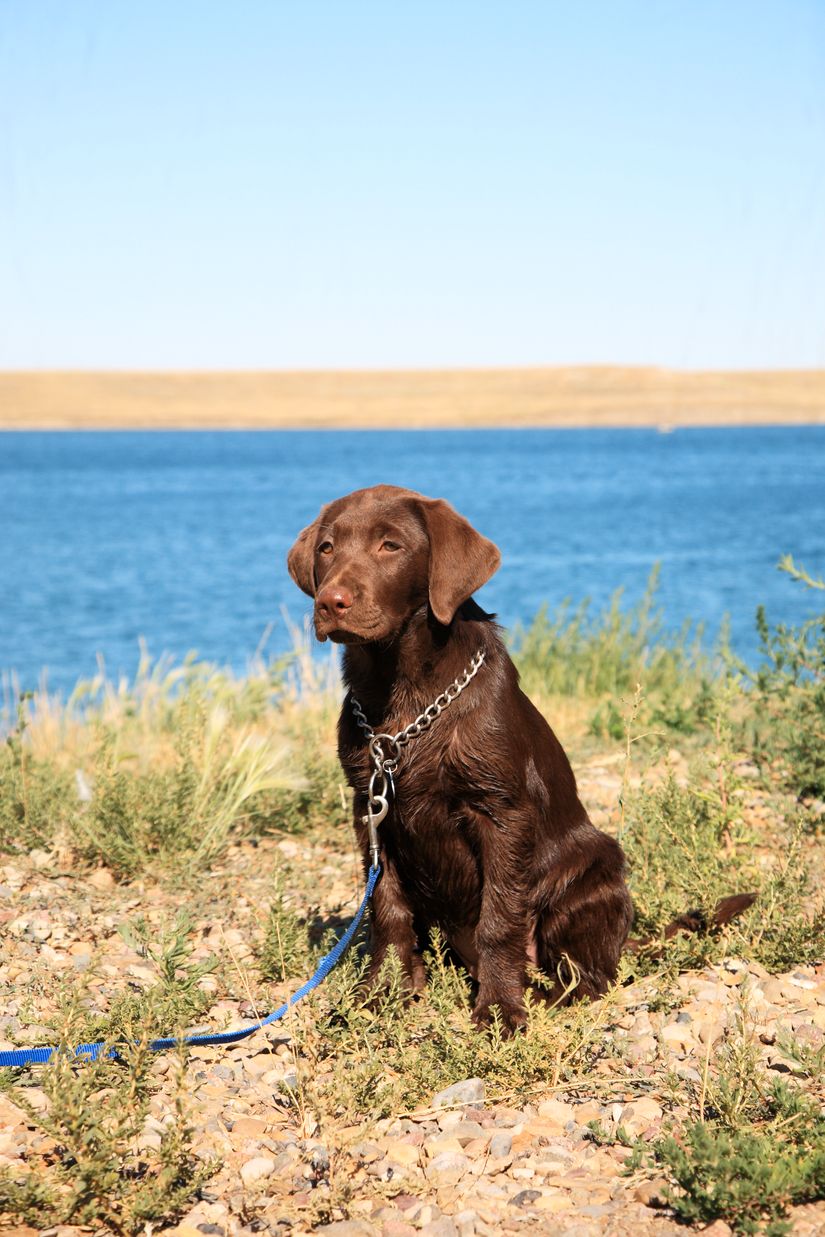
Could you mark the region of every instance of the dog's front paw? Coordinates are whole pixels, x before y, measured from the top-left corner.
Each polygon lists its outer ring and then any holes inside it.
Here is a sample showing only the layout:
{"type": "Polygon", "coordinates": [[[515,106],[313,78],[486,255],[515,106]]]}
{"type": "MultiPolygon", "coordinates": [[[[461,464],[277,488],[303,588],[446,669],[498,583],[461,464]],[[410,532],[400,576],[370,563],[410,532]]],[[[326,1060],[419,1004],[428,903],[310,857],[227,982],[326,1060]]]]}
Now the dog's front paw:
{"type": "Polygon", "coordinates": [[[523,1000],[496,994],[486,997],[480,993],[472,1013],[472,1020],[477,1028],[487,1028],[497,1020],[504,1033],[507,1037],[526,1025],[527,1015],[523,1000]]]}

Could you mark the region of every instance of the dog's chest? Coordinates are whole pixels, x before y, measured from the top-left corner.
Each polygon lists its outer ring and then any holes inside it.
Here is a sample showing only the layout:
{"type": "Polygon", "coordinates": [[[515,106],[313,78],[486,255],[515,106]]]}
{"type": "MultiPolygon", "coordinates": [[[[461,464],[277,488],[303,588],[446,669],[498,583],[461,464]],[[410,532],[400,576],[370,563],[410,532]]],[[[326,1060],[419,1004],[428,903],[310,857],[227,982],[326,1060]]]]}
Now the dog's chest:
{"type": "MultiPolygon", "coordinates": [[[[412,821],[422,812],[440,806],[445,809],[465,798],[471,787],[461,756],[460,748],[453,734],[440,736],[430,733],[424,733],[399,750],[389,772],[388,782],[392,798],[412,821]]],[[[376,766],[371,757],[367,740],[357,734],[354,743],[341,743],[339,750],[340,760],[350,785],[358,796],[367,795],[376,766]]],[[[386,743],[383,750],[387,756],[391,756],[386,743]]]]}

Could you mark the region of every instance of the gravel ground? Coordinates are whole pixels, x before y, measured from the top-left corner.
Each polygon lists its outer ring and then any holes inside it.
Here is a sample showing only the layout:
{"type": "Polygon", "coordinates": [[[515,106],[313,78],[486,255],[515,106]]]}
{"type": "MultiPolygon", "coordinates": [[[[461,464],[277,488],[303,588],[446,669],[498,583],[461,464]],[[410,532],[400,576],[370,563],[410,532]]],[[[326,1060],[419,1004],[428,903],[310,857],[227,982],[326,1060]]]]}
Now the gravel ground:
{"type": "MultiPolygon", "coordinates": [[[[674,999],[657,1012],[649,979],[625,988],[605,1032],[611,1046],[586,1089],[546,1091],[494,1103],[480,1080],[469,1078],[434,1095],[415,1112],[343,1127],[278,1100],[285,1086],[294,1086],[306,1064],[298,1058],[286,1024],[281,1023],[232,1048],[193,1050],[188,1074],[198,1156],[221,1158],[223,1165],[173,1231],[183,1237],[243,1237],[254,1232],[310,1232],[319,1201],[328,1195],[332,1217],[342,1180],[355,1187],[348,1216],[313,1228],[334,1235],[379,1234],[383,1237],[484,1237],[501,1232],[567,1233],[571,1236],[685,1233],[659,1201],[665,1183],[625,1172],[628,1147],[594,1142],[588,1122],[651,1142],[671,1119],[687,1115],[686,1092],[701,1081],[709,1054],[747,1002],[760,1055],[768,1070],[791,1075],[798,1070],[779,1045],[788,1033],[814,1050],[825,1043],[825,965],[801,967],[778,976],[734,958],[680,977],[674,999]]],[[[141,912],[151,924],[169,916],[181,899],[176,891],[139,883],[118,886],[106,870],[66,875],[56,856],[37,851],[0,865],[0,927],[4,944],[0,975],[0,1042],[53,1042],[54,1034],[41,1024],[54,1012],[55,979],[76,983],[87,972],[90,999],[102,1008],[127,985],[146,986],[155,977],[145,958],[129,948],[115,929],[124,918],[141,912]]],[[[327,914],[346,919],[360,898],[358,871],[348,838],[342,851],[289,838],[236,847],[187,900],[194,918],[195,956],[219,953],[236,977],[224,990],[214,975],[199,981],[207,992],[222,993],[203,1023],[241,1025],[260,1012],[244,991],[272,891],[272,875],[286,859],[292,870],[311,874],[316,899],[327,914]]],[[[49,1154],[49,1141],[7,1097],[0,1093],[0,1165],[36,1165],[49,1154]]],[[[158,1145],[160,1124],[169,1110],[173,1072],[168,1054],[152,1065],[157,1087],[143,1137],[146,1147],[158,1145]]],[[[793,1233],[825,1233],[825,1203],[794,1209],[793,1233]]],[[[613,794],[612,776],[591,776],[589,798],[613,794]]],[[[16,1225],[11,1232],[69,1237],[77,1228],[42,1230],[16,1225]]],[[[36,1107],[46,1101],[36,1084],[26,1091],[36,1107]]],[[[269,986],[270,1008],[288,988],[269,986]]],[[[721,1235],[731,1230],[719,1220],[705,1232],[721,1235]]]]}

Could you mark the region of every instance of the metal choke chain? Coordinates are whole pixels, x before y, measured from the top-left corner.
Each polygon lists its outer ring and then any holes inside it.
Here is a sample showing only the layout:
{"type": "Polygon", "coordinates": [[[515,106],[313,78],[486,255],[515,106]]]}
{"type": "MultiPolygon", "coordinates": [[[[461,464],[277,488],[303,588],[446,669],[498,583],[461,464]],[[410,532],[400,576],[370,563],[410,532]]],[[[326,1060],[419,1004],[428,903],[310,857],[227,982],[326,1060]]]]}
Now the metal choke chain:
{"type": "Polygon", "coordinates": [[[358,725],[369,740],[369,753],[374,768],[369,781],[367,814],[361,820],[368,830],[371,861],[371,868],[377,867],[379,858],[378,826],[385,818],[389,809],[388,795],[394,792],[393,775],[396,771],[402,750],[410,741],[429,729],[432,724],[449,705],[457,698],[479,671],[485,659],[485,652],[479,649],[469,665],[412,723],[395,735],[374,732],[370,726],[361,706],[355,697],[351,697],[352,710],[358,725]]]}

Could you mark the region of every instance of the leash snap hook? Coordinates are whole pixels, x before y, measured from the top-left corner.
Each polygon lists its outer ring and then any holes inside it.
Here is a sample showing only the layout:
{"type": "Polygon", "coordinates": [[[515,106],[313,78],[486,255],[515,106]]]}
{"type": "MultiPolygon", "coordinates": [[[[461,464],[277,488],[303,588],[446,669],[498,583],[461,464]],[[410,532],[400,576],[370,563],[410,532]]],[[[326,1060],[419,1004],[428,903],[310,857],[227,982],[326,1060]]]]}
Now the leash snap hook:
{"type": "Polygon", "coordinates": [[[379,852],[378,827],[385,818],[390,808],[385,794],[378,794],[369,800],[367,814],[362,817],[362,822],[367,828],[372,868],[377,868],[379,861],[379,852]]]}

